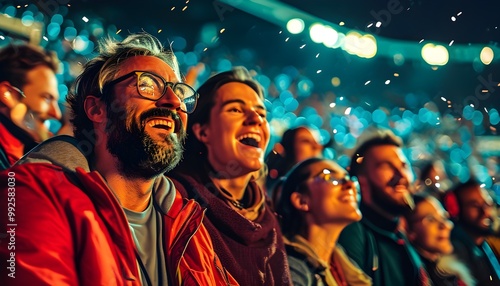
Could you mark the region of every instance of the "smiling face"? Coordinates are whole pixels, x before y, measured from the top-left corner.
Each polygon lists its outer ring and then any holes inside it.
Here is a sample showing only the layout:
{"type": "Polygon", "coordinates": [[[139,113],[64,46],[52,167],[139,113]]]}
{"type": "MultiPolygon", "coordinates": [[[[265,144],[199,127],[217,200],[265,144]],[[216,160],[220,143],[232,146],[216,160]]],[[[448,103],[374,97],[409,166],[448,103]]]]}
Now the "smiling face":
{"type": "Polygon", "coordinates": [[[263,101],[253,89],[244,83],[236,82],[230,82],[220,86],[215,95],[215,104],[210,112],[210,121],[204,125],[196,124],[194,126],[196,136],[207,147],[208,161],[213,168],[222,175],[230,177],[235,177],[252,173],[262,167],[264,155],[270,137],[269,125],[266,119],[266,112],[263,101]]]}
{"type": "MultiPolygon", "coordinates": [[[[178,110],[182,103],[169,87],[164,96],[157,101],[149,100],[140,96],[137,90],[137,77],[133,75],[117,83],[113,87],[114,99],[108,108],[108,138],[107,145],[109,152],[118,158],[121,163],[121,170],[124,174],[135,177],[151,178],[172,168],[179,162],[182,152],[182,143],[185,138],[185,131],[187,119],[187,114],[178,110]]],[[[116,78],[137,70],[152,72],[161,76],[169,82],[178,82],[179,80],[172,68],[160,59],[150,56],[135,56],[124,61],[116,78]]]]}
{"type": "Polygon", "coordinates": [[[418,203],[408,221],[409,230],[408,231],[408,237],[422,254],[429,259],[434,260],[440,256],[440,255],[452,253],[453,249],[450,239],[450,233],[453,227],[453,223],[448,218],[448,214],[437,200],[433,197],[428,197],[419,203],[418,203]]]}
{"type": "Polygon", "coordinates": [[[313,223],[318,225],[331,224],[348,224],[360,220],[362,216],[358,207],[357,196],[357,189],[355,183],[350,180],[345,180],[349,178],[347,172],[335,162],[327,160],[323,160],[309,166],[311,176],[306,180],[307,191],[305,196],[309,206],[308,210],[309,223],[313,223]]]}
{"type": "Polygon", "coordinates": [[[474,186],[469,186],[464,190],[457,194],[460,206],[459,222],[471,232],[475,235],[480,236],[485,236],[491,234],[493,231],[493,219],[494,203],[489,193],[478,185],[474,186]]]}
{"type": "Polygon", "coordinates": [[[318,141],[308,128],[299,128],[295,135],[294,153],[295,163],[300,162],[308,158],[317,157],[321,157],[323,149],[323,146],[318,143],[318,141]]]}
{"type": "Polygon", "coordinates": [[[363,201],[370,205],[371,204],[376,206],[395,216],[400,215],[410,209],[408,200],[410,196],[410,183],[413,178],[408,161],[399,147],[392,145],[381,145],[373,147],[365,154],[364,161],[364,173],[359,177],[362,190],[368,188],[367,192],[363,191],[363,201]]]}

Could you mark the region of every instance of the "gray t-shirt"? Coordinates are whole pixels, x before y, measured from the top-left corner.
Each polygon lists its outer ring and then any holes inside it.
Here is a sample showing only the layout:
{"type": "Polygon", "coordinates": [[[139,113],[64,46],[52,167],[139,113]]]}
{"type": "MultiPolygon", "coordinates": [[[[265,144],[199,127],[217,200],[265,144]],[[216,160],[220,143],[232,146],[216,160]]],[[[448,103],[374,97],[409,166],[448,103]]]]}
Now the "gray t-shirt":
{"type": "MultiPolygon", "coordinates": [[[[162,214],[157,210],[153,204],[153,199],[151,199],[147,208],[142,212],[136,212],[123,208],[125,212],[137,250],[139,254],[138,264],[142,285],[148,286],[146,275],[150,278],[152,285],[168,285],[168,279],[166,269],[166,264],[163,246],[163,231],[162,214]],[[141,262],[147,273],[142,270],[141,262]]],[[[175,197],[175,190],[171,181],[164,178],[156,181],[154,189],[155,190],[153,198],[164,213],[167,213],[171,206],[175,197]]]]}

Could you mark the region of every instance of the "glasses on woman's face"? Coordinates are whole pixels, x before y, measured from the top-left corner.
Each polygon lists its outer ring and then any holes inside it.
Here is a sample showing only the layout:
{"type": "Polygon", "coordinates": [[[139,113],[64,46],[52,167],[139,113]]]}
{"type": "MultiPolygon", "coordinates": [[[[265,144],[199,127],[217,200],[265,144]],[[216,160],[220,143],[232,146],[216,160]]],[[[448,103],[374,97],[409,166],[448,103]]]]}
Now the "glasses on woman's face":
{"type": "Polygon", "coordinates": [[[445,226],[449,228],[453,228],[454,224],[453,223],[448,217],[442,216],[436,216],[432,214],[428,214],[420,218],[415,219],[414,221],[418,221],[422,222],[423,225],[428,227],[428,226],[432,225],[445,226]]]}
{"type": "Polygon", "coordinates": [[[319,174],[318,174],[311,178],[315,181],[321,181],[330,183],[334,185],[335,186],[342,186],[349,183],[354,183],[356,185],[357,181],[354,176],[352,179],[348,174],[340,178],[338,176],[334,176],[335,172],[329,169],[324,168],[319,174]]]}
{"type": "Polygon", "coordinates": [[[181,110],[187,113],[191,113],[195,110],[199,94],[190,86],[182,82],[175,83],[166,81],[164,78],[151,72],[143,71],[133,71],[106,84],[103,88],[103,95],[114,85],[132,76],[136,76],[137,91],[141,97],[154,101],[159,101],[164,95],[169,87],[181,101],[181,110]]]}

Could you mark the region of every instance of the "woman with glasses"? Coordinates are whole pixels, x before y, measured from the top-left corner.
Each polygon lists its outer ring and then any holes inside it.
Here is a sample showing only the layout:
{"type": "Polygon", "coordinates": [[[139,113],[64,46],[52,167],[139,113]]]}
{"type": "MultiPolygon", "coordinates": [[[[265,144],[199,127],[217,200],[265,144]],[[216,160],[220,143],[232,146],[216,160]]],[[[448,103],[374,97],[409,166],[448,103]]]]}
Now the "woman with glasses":
{"type": "Polygon", "coordinates": [[[434,286],[475,285],[474,280],[471,276],[468,267],[454,257],[450,255],[453,251],[453,246],[450,240],[450,234],[454,225],[450,219],[448,214],[438,200],[430,194],[425,193],[421,193],[414,196],[415,207],[413,211],[406,215],[406,230],[408,238],[415,247],[425,265],[430,278],[434,286]]]}
{"type": "Polygon", "coordinates": [[[289,171],[283,184],[281,197],[275,204],[276,210],[280,217],[280,222],[285,241],[293,284],[298,285],[371,285],[371,279],[351,262],[341,247],[337,244],[337,240],[342,230],[351,223],[360,220],[362,216],[358,207],[357,192],[357,183],[351,179],[345,170],[332,160],[319,158],[311,158],[301,162],[289,171]]]}

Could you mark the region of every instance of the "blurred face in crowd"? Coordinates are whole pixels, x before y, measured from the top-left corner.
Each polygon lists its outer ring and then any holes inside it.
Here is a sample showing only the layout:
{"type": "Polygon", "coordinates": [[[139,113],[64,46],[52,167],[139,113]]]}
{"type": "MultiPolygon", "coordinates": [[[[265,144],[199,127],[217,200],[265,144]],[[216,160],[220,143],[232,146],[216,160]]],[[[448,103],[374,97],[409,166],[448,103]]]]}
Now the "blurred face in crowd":
{"type": "Polygon", "coordinates": [[[449,219],[448,213],[444,209],[439,201],[433,197],[427,197],[415,206],[415,208],[408,220],[408,237],[423,256],[431,260],[434,260],[444,254],[449,254],[454,250],[450,240],[450,234],[453,227],[453,223],[449,219]]]}
{"type": "Polygon", "coordinates": [[[460,209],[459,220],[462,225],[475,234],[481,236],[492,234],[494,205],[491,197],[487,191],[479,186],[469,186],[467,190],[463,190],[456,195],[460,205],[460,209]]]}
{"type": "Polygon", "coordinates": [[[196,129],[195,132],[199,140],[206,145],[208,153],[208,160],[211,165],[216,171],[225,173],[231,177],[236,176],[245,175],[260,169],[263,165],[264,153],[268,144],[270,136],[269,125],[266,118],[266,112],[263,101],[255,91],[249,86],[243,83],[237,82],[230,82],[222,85],[216,92],[215,97],[215,104],[210,113],[210,122],[202,125],[195,125],[196,129]]]}
{"type": "MultiPolygon", "coordinates": [[[[135,73],[112,85],[114,98],[108,111],[108,127],[109,133],[107,145],[109,152],[117,157],[121,163],[121,171],[129,176],[134,177],[150,178],[167,171],[174,167],[181,160],[182,150],[182,145],[186,135],[187,114],[179,110],[182,103],[169,86],[159,100],[155,101],[144,98],[138,92],[138,78],[135,73]]],[[[180,80],[174,71],[169,65],[158,58],[150,56],[135,56],[124,61],[115,79],[134,71],[146,71],[161,77],[169,82],[179,82],[180,80]]],[[[139,84],[143,89],[151,83],[150,78],[143,78],[139,84]]]]}
{"type": "Polygon", "coordinates": [[[294,157],[297,163],[302,161],[308,158],[321,157],[323,149],[323,146],[319,144],[317,140],[310,130],[306,128],[300,128],[295,135],[295,142],[294,157]]]}
{"type": "Polygon", "coordinates": [[[40,66],[27,73],[27,83],[21,88],[27,97],[23,101],[38,120],[43,121],[53,118],[53,119],[61,119],[61,111],[58,105],[59,96],[57,79],[55,73],[47,67],[43,66],[40,66]]]}
{"type": "Polygon", "coordinates": [[[368,205],[373,205],[394,216],[398,216],[410,209],[410,205],[412,205],[410,193],[410,184],[413,178],[408,161],[400,148],[393,145],[381,145],[370,148],[366,153],[363,159],[363,174],[359,176],[361,186],[363,201],[368,205]]]}
{"type": "Polygon", "coordinates": [[[41,141],[46,139],[50,136],[48,128],[43,123],[48,119],[61,119],[61,111],[58,105],[59,96],[57,79],[55,73],[48,67],[40,65],[26,73],[26,84],[23,86],[13,86],[9,84],[4,85],[9,90],[8,95],[15,100],[11,102],[11,106],[10,119],[18,126],[30,133],[36,141],[41,141]]]}
{"type": "Polygon", "coordinates": [[[311,176],[307,179],[306,184],[308,191],[300,196],[303,196],[302,200],[307,202],[308,209],[306,213],[308,224],[324,225],[327,224],[346,225],[360,220],[362,216],[358,207],[357,196],[357,187],[344,169],[334,162],[329,160],[323,160],[308,166],[311,176]]]}

